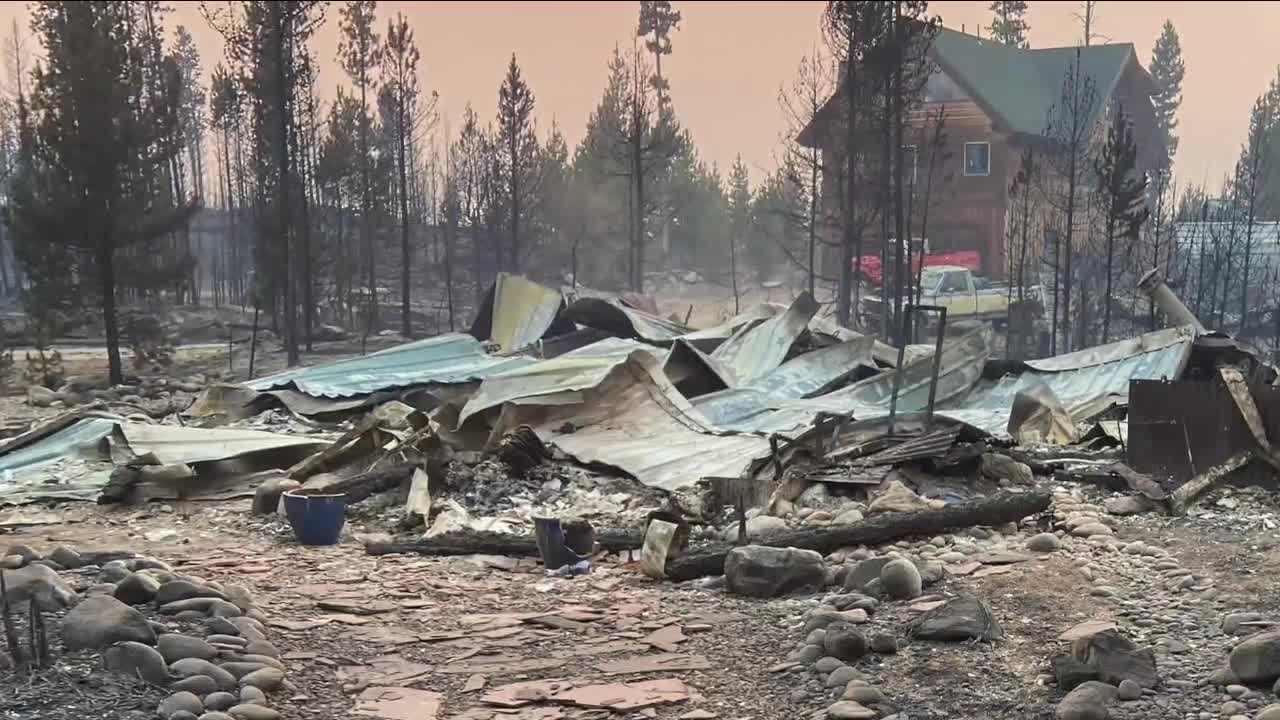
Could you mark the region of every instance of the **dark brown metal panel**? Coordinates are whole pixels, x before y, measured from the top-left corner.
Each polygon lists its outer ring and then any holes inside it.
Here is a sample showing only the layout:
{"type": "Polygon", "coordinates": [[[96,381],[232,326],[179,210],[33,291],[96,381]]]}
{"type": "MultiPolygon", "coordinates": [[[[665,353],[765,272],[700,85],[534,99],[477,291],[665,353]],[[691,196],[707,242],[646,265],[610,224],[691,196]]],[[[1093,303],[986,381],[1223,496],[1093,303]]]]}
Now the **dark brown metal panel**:
{"type": "MultiPolygon", "coordinates": [[[[1135,380],[1130,383],[1129,402],[1127,460],[1132,468],[1166,482],[1166,487],[1175,487],[1242,450],[1255,447],[1248,428],[1230,396],[1219,381],[1181,381],[1135,380]]],[[[1255,385],[1250,388],[1272,444],[1280,442],[1280,388],[1266,385],[1255,385]]]]}

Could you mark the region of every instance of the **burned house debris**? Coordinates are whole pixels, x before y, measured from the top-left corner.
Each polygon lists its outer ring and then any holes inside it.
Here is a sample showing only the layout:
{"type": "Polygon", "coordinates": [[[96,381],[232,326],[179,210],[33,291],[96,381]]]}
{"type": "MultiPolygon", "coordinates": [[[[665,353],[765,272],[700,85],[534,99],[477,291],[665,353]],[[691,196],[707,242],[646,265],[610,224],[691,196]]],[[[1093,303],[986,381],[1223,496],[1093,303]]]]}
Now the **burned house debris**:
{"type": "Polygon", "coordinates": [[[154,487],[155,497],[226,497],[275,474],[315,487],[317,475],[343,488],[374,468],[370,460],[396,458],[406,481],[410,457],[421,458],[435,474],[459,458],[493,457],[519,476],[554,457],[616,473],[675,498],[705,522],[715,517],[713,478],[740,478],[771,490],[771,507],[790,502],[815,484],[865,489],[880,486],[893,468],[923,464],[935,470],[980,467],[1001,481],[1030,479],[991,455],[1036,459],[1032,469],[1072,467],[1044,448],[1072,447],[1120,460],[1176,497],[1178,488],[1222,467],[1280,463],[1270,443],[1273,369],[1248,347],[1206,329],[1153,273],[1141,285],[1175,325],[1125,340],[1040,360],[1008,361],[992,358],[992,331],[981,324],[939,328],[937,345],[890,349],[875,339],[831,327],[807,292],[788,306],[760,304],[714,328],[692,329],[639,308],[636,298],[566,298],[561,292],[504,272],[494,284],[470,333],[445,334],[348,360],[287,371],[239,385],[210,385],[172,422],[158,423],[96,409],[75,410],[4,442],[0,449],[0,498],[11,504],[57,499],[125,498],[122,487],[154,487]],[[45,469],[72,458],[85,471],[53,478],[45,469]]]}
{"type": "MultiPolygon", "coordinates": [[[[521,277],[500,275],[472,332],[441,335],[362,356],[233,384],[211,383],[180,413],[158,420],[95,401],[9,438],[0,445],[0,501],[12,509],[3,527],[40,526],[43,509],[83,500],[122,507],[245,499],[246,519],[312,542],[324,516],[334,539],[357,523],[363,558],[391,567],[464,561],[502,572],[534,571],[540,591],[657,581],[763,599],[832,589],[795,619],[803,643],[775,666],[780,673],[816,671],[824,686],[845,688],[825,717],[889,718],[902,705],[853,673],[853,666],[886,668],[918,643],[1005,643],[1013,617],[973,587],[1055,567],[1069,548],[1178,566],[1145,544],[1116,538],[1118,516],[1178,516],[1225,483],[1270,485],[1277,467],[1274,369],[1244,344],[1205,329],[1156,276],[1143,287],[1176,324],[1124,340],[1043,359],[1011,361],[995,357],[992,329],[979,323],[938,324],[934,344],[897,348],[830,325],[806,292],[789,305],[755,306],[716,327],[697,329],[657,316],[638,298],[572,297],[521,277]]],[[[599,635],[599,652],[626,656],[598,661],[596,680],[561,678],[555,670],[571,657],[488,654],[431,665],[387,654],[340,668],[346,695],[373,717],[397,718],[432,707],[432,717],[579,717],[573,712],[676,708],[692,719],[701,700],[687,676],[711,667],[706,657],[681,649],[698,622],[599,635]],[[467,672],[472,693],[497,678],[464,715],[438,715],[455,700],[426,679],[467,672]],[[663,673],[658,681],[611,680],[633,673],[663,673]]],[[[1072,647],[1043,659],[1065,707],[1114,705],[1119,689],[1159,688],[1170,666],[1162,650],[1111,622],[1068,628],[1072,647]]],[[[401,605],[343,591],[315,601],[315,619],[261,621],[292,635],[349,622],[361,638],[393,643],[395,630],[359,631],[401,605]]],[[[568,606],[562,614],[463,616],[497,641],[534,626],[562,633],[593,633],[611,614],[568,606]]],[[[158,611],[230,612],[220,592],[168,600],[181,580],[162,575],[113,583],[111,602],[124,605],[154,589],[167,596],[158,611]]],[[[156,640],[115,640],[100,642],[108,667],[135,667],[156,640]]],[[[222,667],[253,674],[276,666],[238,648],[222,667]]],[[[466,641],[466,631],[394,638],[396,645],[466,641]]],[[[8,652],[34,668],[48,650],[36,639],[8,652]]],[[[1174,587],[1210,594],[1213,583],[1199,574],[1176,574],[1174,587]]],[[[198,673],[194,663],[179,659],[154,678],[177,688],[173,673],[198,673]]],[[[28,587],[27,569],[3,571],[7,587],[28,587]]],[[[123,557],[119,574],[139,574],[147,560],[123,557]]],[[[1253,672],[1243,644],[1227,666],[1253,672]]],[[[179,690],[160,702],[171,711],[189,700],[179,690]]],[[[1095,584],[1086,596],[1106,599],[1113,589],[1095,584]]],[[[266,617],[251,598],[236,609],[266,617]]],[[[40,568],[12,551],[12,567],[40,568]]]]}

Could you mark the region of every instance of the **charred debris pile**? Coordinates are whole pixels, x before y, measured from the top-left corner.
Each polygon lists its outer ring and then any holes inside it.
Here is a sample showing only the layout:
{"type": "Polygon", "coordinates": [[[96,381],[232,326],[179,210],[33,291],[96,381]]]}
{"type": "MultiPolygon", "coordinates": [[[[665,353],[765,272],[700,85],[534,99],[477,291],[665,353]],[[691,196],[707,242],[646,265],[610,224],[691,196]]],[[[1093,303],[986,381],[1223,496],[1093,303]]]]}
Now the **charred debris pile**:
{"type": "Polygon", "coordinates": [[[694,329],[659,315],[652,300],[633,296],[575,298],[518,276],[499,275],[470,331],[431,337],[353,359],[298,369],[240,384],[208,384],[187,407],[160,420],[81,407],[0,443],[0,504],[17,505],[78,500],[103,503],[255,496],[254,512],[272,513],[284,491],[345,495],[348,505],[375,499],[396,507],[398,542],[368,545],[369,552],[538,554],[533,529],[539,518],[587,521],[587,545],[644,556],[651,573],[681,578],[717,573],[731,544],[761,536],[763,543],[822,551],[969,526],[1007,523],[1045,510],[1050,498],[1035,482],[1046,477],[1097,484],[1121,493],[1131,511],[1183,512],[1213,485],[1230,480],[1266,484],[1280,467],[1280,400],[1273,370],[1251,348],[1207,330],[1153,273],[1141,282],[1172,326],[1124,340],[1043,359],[1016,362],[994,357],[990,326],[937,323],[926,344],[896,348],[834,325],[806,292],[788,306],[761,304],[713,328],[694,329]]]}

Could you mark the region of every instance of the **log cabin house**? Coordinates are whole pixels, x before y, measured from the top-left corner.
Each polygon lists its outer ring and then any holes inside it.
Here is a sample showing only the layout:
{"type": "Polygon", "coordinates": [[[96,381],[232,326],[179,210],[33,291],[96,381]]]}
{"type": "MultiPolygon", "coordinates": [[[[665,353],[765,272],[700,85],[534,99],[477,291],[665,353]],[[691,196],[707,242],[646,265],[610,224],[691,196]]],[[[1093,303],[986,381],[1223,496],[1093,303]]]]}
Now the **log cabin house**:
{"type": "MultiPolygon", "coordinates": [[[[1154,169],[1163,155],[1151,97],[1155,87],[1130,43],[1035,49],[1016,48],[991,40],[942,27],[931,48],[933,67],[922,102],[910,113],[905,137],[911,237],[918,239],[927,204],[927,241],[930,253],[978,252],[983,276],[1003,279],[1008,273],[1006,245],[1011,215],[1010,189],[1025,147],[1051,153],[1054,144],[1047,129],[1056,104],[1061,103],[1064,82],[1079,52],[1081,75],[1092,79],[1096,100],[1086,116],[1096,143],[1104,140],[1109,113],[1120,106],[1132,120],[1142,171],[1154,169]],[[928,151],[940,110],[944,119],[940,151],[928,151]],[[926,203],[926,164],[935,161],[926,203]]],[[[824,158],[839,158],[843,135],[839,127],[845,101],[837,91],[796,139],[806,147],[819,147],[824,158]]],[[[1060,221],[1048,203],[1041,203],[1040,215],[1031,222],[1035,253],[1047,228],[1060,221]]],[[[824,172],[822,192],[826,208],[841,208],[836,172],[824,172]]],[[[864,255],[880,253],[880,224],[864,231],[864,255]]],[[[832,274],[840,252],[830,247],[821,260],[827,274],[832,274]]],[[[834,219],[827,231],[830,243],[838,243],[841,233],[840,220],[834,219]]],[[[1081,174],[1091,181],[1092,165],[1081,174]]]]}

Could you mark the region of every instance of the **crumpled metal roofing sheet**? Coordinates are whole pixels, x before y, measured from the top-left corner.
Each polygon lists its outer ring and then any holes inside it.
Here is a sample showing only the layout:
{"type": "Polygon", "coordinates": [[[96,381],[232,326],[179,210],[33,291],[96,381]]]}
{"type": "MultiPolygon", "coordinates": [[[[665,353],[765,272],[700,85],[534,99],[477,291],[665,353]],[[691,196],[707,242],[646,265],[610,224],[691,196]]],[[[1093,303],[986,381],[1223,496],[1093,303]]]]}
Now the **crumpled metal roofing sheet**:
{"type": "Polygon", "coordinates": [[[522,424],[529,424],[545,442],[552,443],[581,462],[606,464],[623,470],[649,486],[671,491],[691,486],[708,477],[741,477],[755,458],[769,453],[768,440],[757,436],[719,433],[709,427],[663,374],[660,358],[650,353],[634,352],[613,368],[599,385],[584,392],[581,404],[546,406],[511,404],[504,407],[498,430],[507,432],[522,424]],[[567,424],[575,429],[572,433],[559,432],[567,424]]]}
{"type": "MultiPolygon", "coordinates": [[[[622,363],[633,353],[641,353],[650,355],[665,354],[661,349],[633,340],[621,338],[608,338],[552,359],[543,360],[488,377],[462,409],[458,422],[459,428],[472,416],[487,409],[513,402],[535,405],[561,393],[582,391],[599,385],[612,368],[622,363]]],[[[556,399],[557,404],[574,401],[572,397],[556,399]]]]}
{"type": "MultiPolygon", "coordinates": [[[[895,370],[890,371],[827,394],[807,399],[787,399],[775,397],[761,391],[741,388],[705,396],[694,401],[695,406],[719,429],[737,432],[792,435],[810,426],[819,413],[848,414],[859,420],[880,417],[888,414],[895,370]]],[[[991,330],[980,328],[944,345],[936,398],[938,402],[967,393],[980,378],[984,364],[990,353],[991,330]]],[[[922,412],[927,406],[928,388],[932,372],[932,356],[909,363],[903,368],[904,380],[899,393],[898,414],[922,412]]]]}
{"type": "MultiPolygon", "coordinates": [[[[895,367],[897,363],[897,349],[882,342],[873,336],[866,336],[837,324],[831,316],[815,315],[810,321],[808,327],[810,332],[828,336],[845,342],[865,337],[873,337],[873,356],[876,361],[888,367],[895,367]]],[[[907,364],[926,355],[932,356],[933,347],[929,346],[917,346],[909,345],[903,362],[907,364]]]]}
{"type": "MultiPolygon", "coordinates": [[[[543,337],[552,327],[565,304],[561,291],[538,284],[524,277],[503,272],[498,274],[486,302],[490,314],[489,318],[477,317],[471,333],[475,336],[483,325],[488,329],[488,339],[498,344],[501,353],[509,353],[525,348],[543,337]]],[[[572,330],[572,324],[565,321],[566,330],[572,330]]]]}
{"type": "Polygon", "coordinates": [[[608,331],[620,336],[638,339],[657,344],[668,344],[675,338],[686,334],[691,330],[683,325],[626,306],[615,299],[606,300],[601,298],[585,297],[574,302],[566,311],[566,318],[585,326],[608,331]]]}
{"type": "Polygon", "coordinates": [[[321,438],[236,428],[205,428],[125,422],[120,422],[118,427],[130,449],[137,455],[152,455],[162,464],[189,464],[224,460],[287,448],[296,448],[300,451],[320,451],[332,442],[321,438]]]}
{"type": "MultiPolygon", "coordinates": [[[[786,422],[776,417],[780,399],[761,389],[749,388],[732,388],[694,398],[691,402],[713,427],[727,431],[757,433],[780,431],[778,424],[786,422]]],[[[812,412],[802,416],[812,418],[812,412]]]]}
{"type": "MultiPolygon", "coordinates": [[[[924,411],[927,407],[934,361],[932,355],[905,364],[901,369],[883,373],[806,402],[813,407],[835,413],[852,413],[857,418],[870,417],[888,413],[893,391],[895,375],[901,373],[903,378],[899,388],[897,412],[904,413],[924,411]]],[[[944,344],[935,398],[935,407],[952,398],[963,396],[978,382],[991,351],[992,330],[984,326],[971,331],[952,341],[944,344]]]]}
{"type": "Polygon", "coordinates": [[[0,455],[0,503],[20,504],[44,499],[93,500],[109,480],[111,460],[96,453],[98,443],[110,437],[113,445],[122,441],[135,456],[151,455],[162,464],[192,464],[224,460],[279,450],[288,451],[279,459],[287,466],[306,454],[323,449],[331,441],[320,438],[242,429],[217,428],[213,429],[131,422],[117,417],[79,417],[68,415],[65,423],[37,428],[20,442],[5,445],[16,449],[0,455]],[[91,466],[102,470],[71,475],[65,468],[47,467],[61,460],[77,458],[102,461],[91,466]]]}
{"type": "Polygon", "coordinates": [[[810,397],[821,394],[834,384],[856,373],[861,369],[878,370],[872,356],[873,338],[864,336],[853,340],[814,350],[789,360],[768,373],[746,384],[747,388],[761,390],[776,397],[796,399],[810,397]]]}
{"type": "MultiPolygon", "coordinates": [[[[34,429],[31,441],[12,451],[0,455],[0,472],[6,477],[49,464],[68,456],[75,456],[83,450],[92,447],[111,433],[118,420],[104,417],[81,417],[39,438],[40,428],[34,429]]],[[[5,494],[5,483],[0,481],[0,498],[5,494]]]]}
{"type": "Polygon", "coordinates": [[[1191,353],[1195,335],[1187,328],[1169,328],[1118,342],[1027,363],[1028,369],[1018,374],[1008,374],[996,381],[981,384],[968,396],[947,405],[939,413],[968,423],[998,436],[1007,437],[1006,429],[1014,397],[1018,391],[1038,381],[1045,382],[1076,422],[1086,420],[1114,404],[1127,404],[1130,379],[1174,379],[1180,376],[1191,353]]]}
{"type": "Polygon", "coordinates": [[[817,311],[819,305],[809,293],[803,292],[785,312],[753,325],[748,324],[740,328],[711,354],[712,358],[730,369],[739,383],[748,383],[762,377],[779,366],[786,357],[796,339],[806,328],[809,321],[817,311]]]}
{"type": "Polygon", "coordinates": [[[680,338],[696,345],[705,352],[711,352],[716,347],[745,325],[772,318],[786,311],[786,306],[774,303],[763,303],[753,306],[724,322],[715,326],[685,333],[680,338]]]}
{"type": "Polygon", "coordinates": [[[247,383],[248,387],[261,391],[292,388],[311,396],[333,398],[347,398],[389,389],[428,384],[450,384],[476,381],[497,373],[511,370],[535,362],[532,358],[520,356],[501,357],[488,354],[481,343],[469,334],[450,333],[401,345],[365,356],[312,367],[298,368],[247,383]]]}

